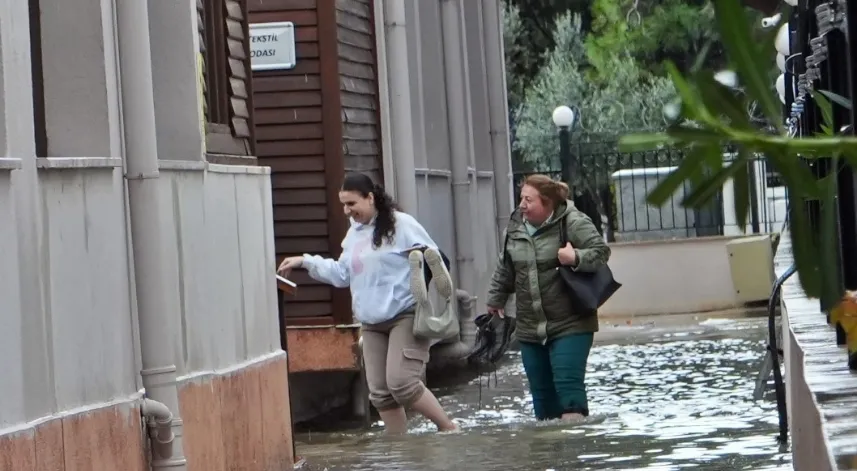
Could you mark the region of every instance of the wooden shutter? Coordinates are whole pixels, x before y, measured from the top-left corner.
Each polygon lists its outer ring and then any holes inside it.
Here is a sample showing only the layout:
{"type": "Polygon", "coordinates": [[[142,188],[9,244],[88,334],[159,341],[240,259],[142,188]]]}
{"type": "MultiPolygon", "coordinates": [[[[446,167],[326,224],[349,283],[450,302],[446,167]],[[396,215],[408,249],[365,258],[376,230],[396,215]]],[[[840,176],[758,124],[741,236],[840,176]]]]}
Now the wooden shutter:
{"type": "Polygon", "coordinates": [[[206,150],[209,160],[224,163],[246,163],[245,158],[255,156],[255,142],[253,130],[251,81],[249,45],[249,31],[246,0],[197,0],[200,26],[200,41],[203,58],[206,131],[206,150]]]}

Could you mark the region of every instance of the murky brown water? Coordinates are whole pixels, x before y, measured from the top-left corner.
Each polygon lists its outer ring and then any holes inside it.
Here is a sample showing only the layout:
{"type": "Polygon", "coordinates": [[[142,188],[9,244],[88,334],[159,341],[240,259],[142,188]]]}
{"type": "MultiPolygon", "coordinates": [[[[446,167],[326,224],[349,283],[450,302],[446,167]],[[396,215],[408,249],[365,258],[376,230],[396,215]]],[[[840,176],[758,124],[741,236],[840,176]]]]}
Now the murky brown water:
{"type": "Polygon", "coordinates": [[[410,436],[394,438],[384,436],[378,423],[368,432],[324,434],[303,434],[298,437],[298,454],[306,458],[313,470],[379,470],[424,471],[465,469],[472,470],[675,470],[688,468],[702,470],[791,470],[790,453],[781,451],[775,441],[777,418],[773,400],[755,403],[751,396],[764,349],[764,319],[716,322],[717,328],[698,326],[667,334],[643,344],[613,344],[596,346],[591,356],[587,378],[593,415],[587,423],[572,426],[555,423],[536,423],[532,418],[532,406],[518,352],[510,352],[488,387],[483,377],[481,392],[478,378],[464,385],[437,390],[443,404],[465,431],[457,435],[438,434],[421,418],[412,418],[410,436]]]}

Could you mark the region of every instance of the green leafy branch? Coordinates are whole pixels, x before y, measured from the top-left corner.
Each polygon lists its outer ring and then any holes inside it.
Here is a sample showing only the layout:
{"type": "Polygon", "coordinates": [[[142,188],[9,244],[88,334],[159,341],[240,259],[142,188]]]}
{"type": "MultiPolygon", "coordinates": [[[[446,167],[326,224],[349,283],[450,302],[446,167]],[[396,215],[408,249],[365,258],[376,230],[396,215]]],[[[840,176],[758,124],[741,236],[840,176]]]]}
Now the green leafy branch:
{"type": "Polygon", "coordinates": [[[740,227],[745,227],[749,211],[749,167],[755,155],[765,155],[770,164],[781,176],[788,189],[789,201],[789,224],[795,261],[802,286],[810,297],[839,296],[836,244],[829,243],[838,239],[836,215],[836,178],[842,159],[857,168],[857,137],[834,135],[833,105],[851,107],[847,99],[825,92],[813,94],[814,103],[820,110],[823,121],[822,132],[815,136],[796,138],[786,135],[781,106],[773,90],[769,66],[773,53],[773,33],[769,33],[760,41],[754,37],[750,23],[740,0],[718,0],[713,3],[721,40],[742,88],[740,92],[717,81],[710,70],[694,70],[684,77],[673,64],[667,63],[666,68],[681,100],[679,114],[665,132],[627,135],[620,140],[620,149],[625,153],[673,146],[685,149],[688,157],[648,195],[648,203],[661,206],[686,182],[690,182],[693,189],[682,201],[683,206],[697,208],[711,201],[731,178],[734,182],[735,210],[740,227]],[[774,129],[773,133],[758,129],[751,121],[745,110],[752,101],[756,103],[774,129]],[[805,207],[806,201],[817,201],[822,209],[816,232],[811,226],[805,207]],[[828,176],[817,179],[808,163],[826,159],[831,170],[828,176]],[[724,163],[723,150],[727,144],[737,148],[737,156],[724,163]]]}

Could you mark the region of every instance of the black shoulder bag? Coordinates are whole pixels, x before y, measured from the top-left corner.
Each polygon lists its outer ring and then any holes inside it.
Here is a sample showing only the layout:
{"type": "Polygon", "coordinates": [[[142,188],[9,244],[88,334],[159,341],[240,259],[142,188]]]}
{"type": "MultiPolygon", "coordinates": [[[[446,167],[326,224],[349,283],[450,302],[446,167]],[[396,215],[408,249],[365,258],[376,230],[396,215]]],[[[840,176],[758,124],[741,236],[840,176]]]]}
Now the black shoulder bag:
{"type": "MultiPolygon", "coordinates": [[[[560,265],[557,269],[564,283],[567,287],[567,293],[571,299],[572,309],[575,313],[586,314],[595,314],[598,308],[604,304],[622,285],[614,279],[612,272],[606,262],[594,272],[588,272],[574,271],[571,267],[560,265]]],[[[568,242],[566,216],[560,220],[560,246],[564,247],[568,242]]]]}

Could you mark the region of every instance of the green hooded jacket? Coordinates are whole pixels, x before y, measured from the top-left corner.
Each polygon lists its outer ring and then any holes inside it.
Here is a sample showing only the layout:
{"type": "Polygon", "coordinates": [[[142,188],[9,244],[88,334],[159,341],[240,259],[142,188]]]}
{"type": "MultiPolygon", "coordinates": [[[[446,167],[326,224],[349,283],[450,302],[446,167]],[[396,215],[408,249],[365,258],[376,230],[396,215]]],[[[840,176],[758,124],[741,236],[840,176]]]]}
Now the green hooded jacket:
{"type": "Polygon", "coordinates": [[[570,200],[555,209],[553,216],[530,236],[518,209],[513,213],[501,240],[508,240],[504,254],[501,250],[499,263],[493,275],[488,295],[487,306],[503,308],[511,294],[516,294],[516,335],[519,341],[544,344],[558,337],[573,333],[598,332],[598,316],[591,314],[578,314],[571,312],[570,301],[564,284],[557,270],[559,264],[557,253],[560,248],[560,220],[565,217],[569,243],[575,248],[577,264],[573,269],[586,272],[593,271],[608,261],[611,251],[589,217],[576,208],[570,200]]]}

